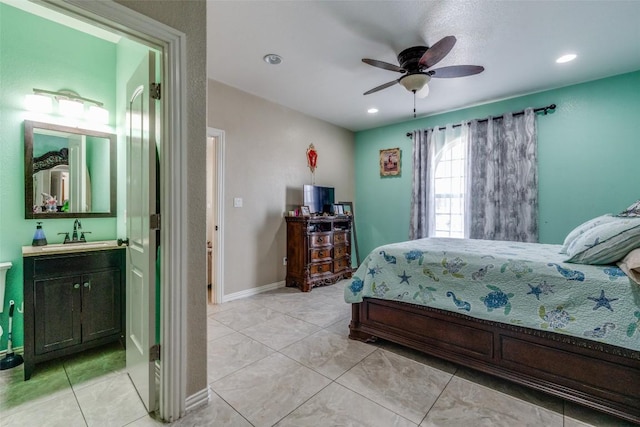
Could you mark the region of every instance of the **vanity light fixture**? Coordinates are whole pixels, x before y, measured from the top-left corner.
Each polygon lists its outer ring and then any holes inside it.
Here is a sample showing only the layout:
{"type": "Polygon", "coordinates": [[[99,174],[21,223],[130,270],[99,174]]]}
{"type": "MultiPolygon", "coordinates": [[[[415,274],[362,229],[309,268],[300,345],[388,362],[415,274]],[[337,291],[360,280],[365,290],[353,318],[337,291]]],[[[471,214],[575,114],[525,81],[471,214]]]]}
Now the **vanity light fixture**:
{"type": "Polygon", "coordinates": [[[52,98],[50,97],[38,94],[27,94],[25,98],[25,106],[27,110],[32,111],[38,113],[42,113],[49,114],[53,111],[53,107],[52,98]]]}
{"type": "Polygon", "coordinates": [[[34,88],[32,94],[26,94],[26,106],[28,110],[41,113],[51,113],[53,110],[53,100],[55,99],[58,104],[58,113],[63,116],[77,118],[84,118],[90,121],[105,124],[109,122],[109,111],[104,108],[102,102],[79,96],[77,93],[69,90],[62,90],[57,92],[34,88]],[[85,113],[85,105],[89,106],[85,113]]]}
{"type": "Polygon", "coordinates": [[[82,102],[69,99],[58,99],[58,103],[59,113],[64,116],[69,117],[78,118],[82,118],[84,111],[84,105],[82,102]]]}

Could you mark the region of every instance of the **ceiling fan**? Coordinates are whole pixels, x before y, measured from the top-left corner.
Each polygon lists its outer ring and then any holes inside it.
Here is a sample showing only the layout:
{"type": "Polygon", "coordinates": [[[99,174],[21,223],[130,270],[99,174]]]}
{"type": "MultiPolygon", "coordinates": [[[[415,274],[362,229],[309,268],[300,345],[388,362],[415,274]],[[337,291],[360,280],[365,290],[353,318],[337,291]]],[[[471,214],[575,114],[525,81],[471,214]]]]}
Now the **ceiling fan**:
{"type": "Polygon", "coordinates": [[[376,87],[364,93],[365,96],[374,93],[399,83],[416,96],[423,98],[427,96],[429,89],[428,84],[431,78],[451,78],[462,77],[477,74],[483,72],[485,67],[473,65],[460,65],[448,66],[435,69],[430,69],[443,59],[451,51],[457,39],[453,36],[446,36],[430,47],[422,46],[415,46],[404,50],[397,55],[400,66],[373,59],[363,58],[363,62],[376,67],[404,74],[400,78],[376,87]]]}

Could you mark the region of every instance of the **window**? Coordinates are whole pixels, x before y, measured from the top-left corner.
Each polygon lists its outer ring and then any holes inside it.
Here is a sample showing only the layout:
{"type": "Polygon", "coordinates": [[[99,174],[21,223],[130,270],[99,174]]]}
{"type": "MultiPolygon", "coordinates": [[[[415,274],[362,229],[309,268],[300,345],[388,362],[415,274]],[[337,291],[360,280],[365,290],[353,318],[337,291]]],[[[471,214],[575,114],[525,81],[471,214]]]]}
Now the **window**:
{"type": "Polygon", "coordinates": [[[464,238],[465,174],[465,158],[466,146],[459,137],[444,145],[436,160],[434,187],[435,209],[435,220],[434,237],[445,237],[464,238]]]}

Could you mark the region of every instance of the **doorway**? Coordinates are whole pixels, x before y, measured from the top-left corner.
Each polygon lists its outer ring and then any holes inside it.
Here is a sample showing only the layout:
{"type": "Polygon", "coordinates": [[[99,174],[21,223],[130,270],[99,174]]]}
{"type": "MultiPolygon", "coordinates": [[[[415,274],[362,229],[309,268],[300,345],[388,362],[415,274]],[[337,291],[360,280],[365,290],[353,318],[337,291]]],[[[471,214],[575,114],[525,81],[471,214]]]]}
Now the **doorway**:
{"type": "Polygon", "coordinates": [[[208,127],[206,142],[206,165],[207,195],[206,206],[207,228],[207,281],[206,285],[207,293],[207,304],[219,304],[224,302],[224,249],[224,241],[224,150],[225,134],[223,130],[208,127]]]}
{"type": "MultiPolygon", "coordinates": [[[[163,201],[161,212],[162,221],[161,240],[166,243],[161,253],[160,272],[162,276],[161,300],[160,339],[162,345],[159,349],[160,360],[159,385],[160,390],[159,415],[164,420],[173,421],[180,417],[189,406],[195,406],[207,401],[209,395],[198,392],[192,395],[188,403],[186,397],[186,353],[188,344],[185,337],[186,322],[187,266],[184,248],[188,248],[187,242],[186,195],[184,190],[187,180],[186,144],[179,143],[187,140],[186,85],[186,35],[181,32],[114,2],[88,2],[73,0],[66,0],[57,2],[41,2],[48,14],[55,12],[66,17],[77,18],[90,27],[100,28],[159,51],[163,57],[162,66],[166,72],[162,88],[163,100],[163,124],[159,129],[161,135],[160,144],[161,197],[163,201]]],[[[124,215],[124,203],[120,203],[118,214],[124,215]]],[[[117,235],[124,236],[124,230],[119,227],[117,235]]],[[[119,192],[125,187],[119,185],[119,192]]]]}

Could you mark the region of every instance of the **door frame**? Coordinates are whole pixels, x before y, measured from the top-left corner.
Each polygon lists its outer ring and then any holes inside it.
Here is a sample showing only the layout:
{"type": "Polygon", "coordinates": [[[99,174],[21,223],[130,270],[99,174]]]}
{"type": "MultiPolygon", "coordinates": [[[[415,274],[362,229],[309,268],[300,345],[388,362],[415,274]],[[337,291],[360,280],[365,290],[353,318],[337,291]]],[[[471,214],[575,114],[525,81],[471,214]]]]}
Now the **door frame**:
{"type": "Polygon", "coordinates": [[[186,367],[187,329],[186,325],[187,287],[187,203],[187,168],[186,143],[180,143],[187,141],[186,78],[186,35],[180,31],[112,1],[56,0],[40,0],[38,3],[102,28],[118,33],[162,52],[163,82],[161,141],[161,215],[162,219],[161,240],[163,247],[161,254],[161,305],[160,328],[161,332],[159,414],[164,421],[175,421],[185,413],[186,391],[186,367]]]}
{"type": "Polygon", "coordinates": [[[217,139],[215,146],[216,176],[215,203],[213,226],[218,226],[218,230],[214,231],[215,235],[215,247],[213,263],[215,285],[212,290],[213,292],[213,302],[216,304],[222,304],[224,295],[224,203],[224,178],[225,172],[224,168],[225,164],[224,158],[225,148],[225,131],[207,126],[207,138],[213,137],[217,139]]]}

